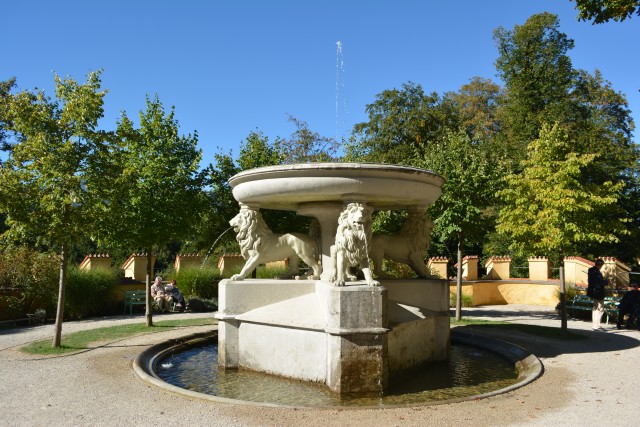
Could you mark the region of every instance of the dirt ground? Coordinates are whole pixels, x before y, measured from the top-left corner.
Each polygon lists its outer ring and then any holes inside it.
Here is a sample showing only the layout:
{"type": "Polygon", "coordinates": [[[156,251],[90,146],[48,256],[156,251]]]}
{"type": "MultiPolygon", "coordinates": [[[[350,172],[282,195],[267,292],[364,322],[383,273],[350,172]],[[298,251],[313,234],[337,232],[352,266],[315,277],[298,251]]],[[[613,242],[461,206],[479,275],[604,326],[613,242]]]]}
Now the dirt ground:
{"type": "MultiPolygon", "coordinates": [[[[592,332],[587,321],[569,320],[569,329],[586,335],[587,339],[576,341],[553,340],[521,333],[507,332],[493,333],[494,337],[520,345],[538,356],[544,365],[544,374],[533,383],[508,393],[488,398],[457,403],[389,409],[300,409],[230,404],[201,400],[174,394],[144,383],[132,372],[132,360],[144,349],[153,344],[193,333],[210,330],[213,326],[197,326],[130,338],[110,343],[81,353],[60,357],[34,357],[18,351],[19,345],[53,335],[53,326],[0,330],[0,401],[1,425],[15,426],[66,425],[83,426],[131,424],[142,426],[162,425],[219,426],[461,426],[562,426],[588,423],[612,426],[633,425],[640,417],[640,407],[633,392],[638,384],[635,367],[640,357],[640,331],[624,331],[592,332]]],[[[560,327],[560,321],[554,311],[544,307],[526,306],[491,306],[464,310],[463,316],[560,327]]],[[[120,323],[142,321],[140,316],[66,323],[62,333],[120,323]]],[[[203,317],[187,313],[173,316],[203,317]]]]}

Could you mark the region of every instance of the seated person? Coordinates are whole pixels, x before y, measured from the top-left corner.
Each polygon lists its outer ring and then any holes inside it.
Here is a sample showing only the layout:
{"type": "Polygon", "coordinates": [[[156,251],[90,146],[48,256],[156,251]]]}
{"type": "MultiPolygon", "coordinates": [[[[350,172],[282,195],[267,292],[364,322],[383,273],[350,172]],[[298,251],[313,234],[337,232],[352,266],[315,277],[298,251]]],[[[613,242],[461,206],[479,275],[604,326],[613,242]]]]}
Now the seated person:
{"type": "Polygon", "coordinates": [[[617,329],[622,329],[622,324],[625,315],[629,315],[626,324],[627,329],[632,329],[634,319],[636,323],[636,329],[640,330],[640,291],[637,283],[631,283],[628,290],[622,298],[618,306],[617,329]]]}
{"type": "Polygon", "coordinates": [[[155,278],[154,284],[151,287],[151,296],[156,302],[161,313],[168,311],[173,301],[172,296],[166,292],[165,288],[162,283],[162,278],[159,276],[155,278]]]}
{"type": "Polygon", "coordinates": [[[183,295],[177,287],[175,278],[165,287],[166,293],[172,297],[172,302],[176,302],[176,307],[179,312],[184,312],[186,304],[183,295]]]}

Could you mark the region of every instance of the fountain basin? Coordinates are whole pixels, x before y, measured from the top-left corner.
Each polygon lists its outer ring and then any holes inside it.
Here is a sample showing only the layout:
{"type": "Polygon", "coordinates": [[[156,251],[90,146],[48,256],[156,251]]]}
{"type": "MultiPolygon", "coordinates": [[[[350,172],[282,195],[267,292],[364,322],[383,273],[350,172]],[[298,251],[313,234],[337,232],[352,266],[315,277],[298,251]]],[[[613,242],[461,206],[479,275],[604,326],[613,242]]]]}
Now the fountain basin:
{"type": "Polygon", "coordinates": [[[283,165],[264,167],[244,171],[232,177],[229,182],[233,190],[234,197],[238,202],[252,207],[282,210],[294,210],[307,203],[363,201],[377,210],[412,208],[425,208],[437,200],[444,179],[435,173],[419,168],[395,165],[364,163],[310,163],[306,164],[283,165]]]}
{"type": "Polygon", "coordinates": [[[206,347],[215,342],[215,331],[191,335],[153,346],[143,352],[134,360],[133,369],[137,376],[145,382],[171,393],[208,401],[249,405],[289,407],[300,407],[385,408],[442,404],[484,398],[511,391],[532,382],[542,375],[544,367],[536,356],[517,346],[478,334],[471,335],[458,330],[464,328],[454,328],[451,337],[454,347],[452,360],[448,364],[427,367],[425,372],[418,371],[415,376],[405,381],[384,398],[366,399],[350,397],[339,397],[325,391],[321,386],[297,382],[248,371],[233,372],[231,378],[216,368],[216,356],[206,347]],[[200,349],[207,353],[189,360],[187,366],[180,363],[183,354],[200,349]],[[495,354],[500,360],[478,356],[478,351],[495,354]],[[446,381],[443,374],[453,372],[458,378],[446,381]],[[431,381],[435,375],[444,381],[434,387],[431,381]],[[506,363],[511,365],[505,369],[497,369],[496,364],[506,363]],[[459,359],[460,352],[475,365],[459,359]],[[510,377],[506,371],[517,371],[517,378],[510,377]],[[166,362],[172,365],[168,370],[162,366],[166,362]]]}

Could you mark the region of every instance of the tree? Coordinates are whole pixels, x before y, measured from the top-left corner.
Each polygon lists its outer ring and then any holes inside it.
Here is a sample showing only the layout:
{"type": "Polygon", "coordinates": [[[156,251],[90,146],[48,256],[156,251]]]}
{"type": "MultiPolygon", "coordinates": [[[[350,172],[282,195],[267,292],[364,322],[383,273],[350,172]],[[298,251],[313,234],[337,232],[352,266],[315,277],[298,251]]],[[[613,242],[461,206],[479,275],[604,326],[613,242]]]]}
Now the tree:
{"type": "Polygon", "coordinates": [[[14,95],[6,94],[3,100],[4,111],[2,118],[5,129],[14,134],[16,139],[13,143],[7,160],[2,166],[0,172],[0,209],[6,213],[9,229],[4,233],[3,238],[21,240],[28,236],[35,236],[35,244],[56,249],[59,254],[59,287],[53,347],[60,347],[69,248],[76,240],[90,231],[95,211],[92,196],[94,178],[103,174],[99,167],[104,164],[100,158],[104,155],[105,135],[96,130],[98,121],[103,115],[103,98],[106,92],[101,90],[100,71],[88,74],[86,83],[81,85],[71,78],[62,79],[55,74],[55,87],[56,99],[52,100],[42,92],[23,91],[14,95]]]}
{"type": "Polygon", "coordinates": [[[635,14],[640,16],[640,0],[576,0],[576,7],[579,11],[578,20],[581,21],[593,20],[593,24],[598,24],[605,23],[612,19],[621,22],[635,14]]]}
{"type": "Polygon", "coordinates": [[[11,99],[11,90],[16,86],[16,79],[13,77],[6,81],[0,81],[0,150],[6,151],[10,151],[10,146],[6,132],[9,125],[8,120],[7,113],[9,109],[8,101],[11,99]]]}
{"type": "Polygon", "coordinates": [[[523,173],[506,176],[506,187],[497,194],[505,203],[498,220],[497,230],[512,237],[513,247],[534,254],[553,254],[580,253],[580,245],[589,242],[617,242],[620,235],[626,233],[623,217],[616,205],[624,185],[623,181],[609,181],[598,184],[589,183],[583,179],[598,155],[594,153],[580,153],[568,138],[567,133],[557,124],[553,126],[544,125],[539,138],[529,145],[526,158],[522,163],[523,173]]]}
{"type": "Polygon", "coordinates": [[[546,122],[565,122],[571,110],[569,93],[572,86],[574,72],[570,58],[566,53],[574,47],[574,42],[559,30],[559,22],[557,16],[546,12],[531,16],[523,26],[516,25],[512,31],[500,27],[494,31],[494,39],[498,48],[499,55],[495,63],[498,75],[505,83],[504,111],[502,127],[503,132],[502,136],[512,147],[516,153],[524,153],[528,143],[537,138],[542,124],[546,122]]]}
{"type": "MultiPolygon", "coordinates": [[[[510,175],[506,178],[506,187],[497,194],[505,202],[498,219],[497,231],[511,238],[513,248],[533,254],[546,254],[560,261],[568,253],[580,253],[580,245],[592,242],[617,242],[620,236],[626,233],[624,213],[616,206],[625,183],[621,181],[608,181],[596,184],[582,178],[589,174],[590,168],[598,154],[578,152],[566,132],[556,123],[553,127],[544,124],[538,139],[529,144],[526,158],[522,163],[522,173],[510,175]]],[[[562,309],[562,329],[566,331],[566,317],[564,307],[564,284],[561,264],[560,302],[562,309]]]]}
{"type": "Polygon", "coordinates": [[[429,210],[435,225],[434,234],[444,241],[453,239],[457,244],[457,255],[458,261],[456,319],[461,320],[461,276],[462,254],[465,243],[479,241],[492,226],[493,220],[486,210],[494,203],[494,195],[499,185],[498,170],[487,152],[479,145],[473,144],[465,130],[461,129],[457,132],[447,132],[445,138],[438,142],[432,151],[417,164],[434,171],[445,178],[441,196],[429,210]]]}
{"type": "Polygon", "coordinates": [[[328,162],[337,160],[340,144],[335,139],[321,136],[316,132],[312,132],[306,123],[290,115],[288,120],[296,126],[296,130],[289,139],[278,140],[278,144],[281,151],[284,163],[290,164],[295,163],[318,162],[328,162]]]}
{"type": "Polygon", "coordinates": [[[401,90],[396,89],[386,90],[376,96],[376,101],[366,107],[369,118],[368,122],[359,123],[354,126],[354,135],[347,147],[346,157],[351,160],[380,162],[384,163],[407,164],[417,151],[420,158],[427,152],[432,142],[441,139],[447,129],[458,129],[458,117],[454,108],[450,103],[444,102],[436,92],[426,96],[420,85],[409,82],[403,85],[401,90]]]}
{"type": "Polygon", "coordinates": [[[460,116],[460,126],[462,126],[472,141],[479,141],[486,144],[495,139],[496,135],[500,130],[500,110],[503,94],[501,87],[489,79],[478,77],[474,77],[466,84],[462,86],[458,92],[450,92],[445,95],[445,99],[450,99],[460,116]]]}
{"type": "Polygon", "coordinates": [[[147,98],[145,111],[139,114],[140,126],[137,129],[124,112],[117,125],[116,135],[119,148],[111,157],[113,165],[121,165],[116,177],[112,177],[112,190],[105,194],[104,215],[106,221],[102,228],[107,240],[143,250],[147,253],[147,266],[146,285],[147,297],[146,312],[147,326],[153,326],[150,297],[151,263],[154,250],[172,241],[189,236],[200,218],[204,207],[203,186],[205,174],[199,167],[201,152],[197,147],[197,133],[180,136],[178,123],[174,117],[174,108],[166,115],[163,106],[157,96],[152,99],[147,98]]]}

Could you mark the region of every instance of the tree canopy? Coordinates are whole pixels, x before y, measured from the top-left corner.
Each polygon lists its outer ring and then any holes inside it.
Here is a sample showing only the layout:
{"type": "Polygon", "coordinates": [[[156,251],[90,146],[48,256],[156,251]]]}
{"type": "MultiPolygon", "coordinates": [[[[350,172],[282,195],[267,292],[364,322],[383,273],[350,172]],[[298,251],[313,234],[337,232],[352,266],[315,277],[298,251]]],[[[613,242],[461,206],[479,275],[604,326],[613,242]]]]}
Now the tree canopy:
{"type": "Polygon", "coordinates": [[[612,20],[621,22],[631,17],[634,13],[640,17],[640,0],[576,0],[576,7],[579,11],[578,20],[582,21],[593,20],[593,24],[599,24],[608,22],[612,20]]]}
{"type": "Polygon", "coordinates": [[[529,144],[526,158],[522,163],[522,173],[506,176],[506,187],[497,193],[504,203],[498,221],[497,230],[511,238],[513,248],[530,254],[561,255],[571,253],[580,253],[580,245],[591,242],[617,242],[626,231],[624,217],[616,206],[625,183],[618,181],[608,181],[596,184],[584,180],[583,176],[587,174],[598,154],[576,152],[575,147],[565,131],[557,124],[553,126],[543,125],[539,138],[529,144]]]}

